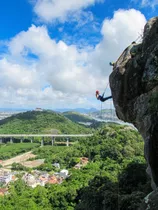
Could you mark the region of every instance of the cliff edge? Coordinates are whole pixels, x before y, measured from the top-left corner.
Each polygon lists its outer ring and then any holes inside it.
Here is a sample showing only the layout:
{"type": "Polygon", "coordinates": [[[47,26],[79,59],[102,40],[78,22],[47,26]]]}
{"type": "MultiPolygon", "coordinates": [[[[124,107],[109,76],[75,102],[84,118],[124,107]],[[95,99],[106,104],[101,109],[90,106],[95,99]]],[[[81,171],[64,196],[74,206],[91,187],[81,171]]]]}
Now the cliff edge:
{"type": "Polygon", "coordinates": [[[126,122],[132,123],[138,130],[144,138],[145,146],[145,157],[148,165],[147,172],[150,176],[152,181],[152,187],[154,191],[158,186],[158,16],[149,20],[145,26],[143,36],[143,41],[139,44],[133,43],[128,47],[124,51],[118,59],[114,65],[113,70],[110,76],[110,86],[112,93],[114,104],[118,118],[126,122]]]}

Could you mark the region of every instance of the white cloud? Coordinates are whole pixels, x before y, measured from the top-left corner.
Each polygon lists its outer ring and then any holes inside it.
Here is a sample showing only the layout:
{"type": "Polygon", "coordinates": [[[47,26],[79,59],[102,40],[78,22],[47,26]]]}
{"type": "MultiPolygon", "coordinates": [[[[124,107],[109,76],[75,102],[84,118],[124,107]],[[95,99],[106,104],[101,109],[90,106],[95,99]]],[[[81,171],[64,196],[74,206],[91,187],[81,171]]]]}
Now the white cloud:
{"type": "Polygon", "coordinates": [[[116,61],[116,60],[120,54],[132,41],[136,40],[139,35],[139,33],[141,33],[146,22],[144,15],[140,12],[134,9],[130,9],[132,10],[119,10],[115,12],[113,18],[111,19],[106,19],[104,20],[101,32],[103,36],[103,40],[96,46],[95,50],[92,54],[90,58],[90,62],[94,69],[97,69],[97,72],[100,72],[100,75],[104,75],[105,76],[110,74],[111,70],[109,63],[111,61],[116,61]]]}
{"type": "Polygon", "coordinates": [[[21,60],[25,57],[27,58],[27,53],[30,52],[38,56],[38,61],[36,61],[36,71],[42,76],[44,80],[52,85],[53,89],[57,90],[61,90],[66,93],[68,92],[79,93],[90,93],[90,88],[94,90],[94,88],[92,88],[96,86],[96,81],[93,76],[89,73],[87,68],[82,65],[86,61],[88,56],[86,52],[80,53],[76,50],[78,49],[74,46],[67,46],[62,40],[57,43],[49,37],[46,27],[37,27],[33,25],[27,32],[22,32],[12,39],[9,45],[9,48],[12,58],[17,58],[21,60]],[[85,83],[85,80],[88,80],[90,83],[87,89],[87,83],[85,83]]]}
{"type": "Polygon", "coordinates": [[[132,3],[139,5],[140,8],[149,7],[153,9],[154,10],[157,5],[158,7],[158,0],[140,0],[142,1],[136,0],[131,0],[132,3]]]}
{"type": "Polygon", "coordinates": [[[141,4],[144,8],[144,6],[149,6],[150,2],[149,0],[142,0],[141,3],[141,4]]]}
{"type": "Polygon", "coordinates": [[[51,49],[56,47],[56,45],[55,41],[51,40],[48,34],[47,28],[43,26],[41,27],[37,27],[34,25],[32,25],[26,32],[24,31],[20,32],[18,35],[13,38],[9,44],[9,49],[12,56],[18,56],[27,55],[30,49],[31,51],[31,52],[40,57],[41,56],[51,56],[56,52],[52,51],[51,50],[51,49]]]}
{"type": "Polygon", "coordinates": [[[120,10],[115,12],[113,18],[104,20],[101,32],[103,36],[102,41],[92,50],[88,52],[86,48],[79,52],[75,45],[68,46],[62,41],[57,42],[51,38],[48,33],[47,28],[43,26],[37,27],[33,25],[26,31],[21,32],[8,43],[8,47],[9,53],[4,56],[0,61],[0,98],[1,96],[0,106],[2,106],[10,101],[13,105],[29,106],[56,107],[68,106],[70,107],[79,106],[83,107],[88,106],[93,106],[93,101],[96,89],[103,91],[106,86],[111,69],[109,65],[109,61],[115,61],[124,48],[137,38],[138,34],[143,27],[146,21],[144,16],[138,11],[133,9],[128,11],[120,10]],[[35,55],[35,60],[33,55],[35,55]]]}
{"type": "Polygon", "coordinates": [[[69,1],[63,0],[37,0],[35,3],[34,10],[40,19],[46,22],[50,22],[56,19],[58,19],[63,22],[69,17],[67,16],[72,16],[73,13],[80,10],[85,8],[98,2],[102,2],[105,0],[67,0],[69,1]]]}
{"type": "Polygon", "coordinates": [[[152,9],[156,9],[155,8],[158,4],[158,0],[142,0],[141,5],[143,7],[151,7],[152,9]]]}
{"type": "Polygon", "coordinates": [[[5,87],[10,88],[10,87],[15,89],[20,88],[25,88],[30,86],[34,87],[35,86],[39,86],[39,79],[36,70],[30,66],[29,68],[32,69],[29,71],[24,65],[22,66],[18,64],[14,64],[10,63],[4,58],[0,60],[0,87],[5,87]]]}

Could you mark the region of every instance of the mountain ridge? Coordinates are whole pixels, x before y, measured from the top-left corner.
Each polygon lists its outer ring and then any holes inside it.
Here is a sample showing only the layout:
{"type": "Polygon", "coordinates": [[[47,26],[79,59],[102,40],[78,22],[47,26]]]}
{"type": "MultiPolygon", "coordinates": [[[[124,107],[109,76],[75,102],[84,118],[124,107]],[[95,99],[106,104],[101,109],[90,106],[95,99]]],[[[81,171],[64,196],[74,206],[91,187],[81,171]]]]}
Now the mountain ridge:
{"type": "Polygon", "coordinates": [[[25,133],[54,133],[67,133],[71,134],[76,133],[88,133],[89,129],[82,125],[76,124],[78,123],[73,122],[64,116],[62,114],[51,111],[28,111],[26,112],[17,114],[7,118],[0,121],[0,133],[6,134],[11,133],[25,133]]]}

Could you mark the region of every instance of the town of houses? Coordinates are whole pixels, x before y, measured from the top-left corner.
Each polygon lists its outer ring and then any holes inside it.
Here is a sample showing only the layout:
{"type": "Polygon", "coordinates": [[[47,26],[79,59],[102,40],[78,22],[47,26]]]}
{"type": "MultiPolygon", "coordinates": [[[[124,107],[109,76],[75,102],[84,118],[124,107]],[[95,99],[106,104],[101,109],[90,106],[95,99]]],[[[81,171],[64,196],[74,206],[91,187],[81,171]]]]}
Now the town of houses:
{"type": "Polygon", "coordinates": [[[62,170],[58,173],[53,173],[55,174],[51,175],[49,173],[41,171],[36,170],[32,171],[31,175],[30,173],[25,173],[23,177],[22,178],[27,185],[33,188],[37,187],[38,185],[43,186],[45,186],[47,183],[52,184],[61,184],[65,178],[69,177],[68,172],[68,170],[64,169],[62,170]]]}
{"type": "MultiPolygon", "coordinates": [[[[26,184],[28,186],[34,188],[38,186],[43,186],[43,187],[47,184],[61,184],[64,180],[70,176],[69,171],[66,169],[64,169],[60,170],[60,164],[58,163],[53,163],[52,165],[56,167],[59,171],[60,172],[56,172],[52,175],[47,172],[37,170],[33,170],[29,173],[30,172],[18,171],[11,171],[0,168],[0,196],[4,196],[4,195],[8,194],[9,184],[17,180],[18,179],[16,175],[19,174],[24,174],[22,175],[22,179],[26,184]]],[[[89,161],[88,162],[88,158],[82,157],[81,159],[80,157],[80,162],[74,166],[74,169],[81,169],[82,167],[86,166],[89,161]]]]}
{"type": "MultiPolygon", "coordinates": [[[[23,177],[22,175],[22,179],[27,185],[28,186],[34,188],[38,186],[39,185],[44,187],[47,183],[50,184],[61,184],[68,176],[69,178],[68,170],[64,169],[59,172],[57,174],[57,172],[52,175],[51,175],[47,172],[40,171],[36,170],[32,170],[31,173],[25,172],[24,173],[23,177]]],[[[7,171],[6,171],[2,169],[0,171],[0,195],[2,195],[7,194],[7,190],[9,186],[10,183],[15,181],[19,178],[16,178],[16,175],[21,173],[23,172],[7,171]],[[4,190],[4,194],[3,192],[4,190]]]]}

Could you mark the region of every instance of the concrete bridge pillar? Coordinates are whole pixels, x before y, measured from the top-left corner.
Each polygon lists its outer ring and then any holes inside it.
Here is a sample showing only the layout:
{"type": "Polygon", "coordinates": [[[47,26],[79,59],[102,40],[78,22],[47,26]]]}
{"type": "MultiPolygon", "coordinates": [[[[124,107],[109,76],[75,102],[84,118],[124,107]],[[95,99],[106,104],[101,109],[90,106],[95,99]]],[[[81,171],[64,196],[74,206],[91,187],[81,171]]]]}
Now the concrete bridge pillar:
{"type": "Polygon", "coordinates": [[[4,143],[3,142],[3,139],[1,137],[0,139],[0,144],[4,143]]]}
{"type": "Polygon", "coordinates": [[[13,139],[14,138],[10,137],[10,143],[13,143],[13,139]]]}
{"type": "Polygon", "coordinates": [[[52,146],[54,146],[55,141],[55,137],[52,137],[52,146]]]}
{"type": "Polygon", "coordinates": [[[33,143],[33,139],[35,138],[31,137],[31,143],[33,143]]]}
{"type": "Polygon", "coordinates": [[[67,138],[66,146],[69,146],[69,138],[67,138]]]}
{"type": "Polygon", "coordinates": [[[45,146],[44,145],[44,137],[42,137],[41,142],[41,147],[45,146]]]}
{"type": "Polygon", "coordinates": [[[24,138],[22,136],[20,142],[23,143],[24,138]]]}

